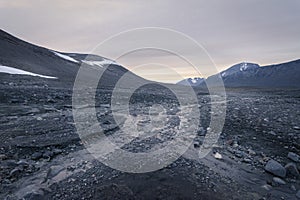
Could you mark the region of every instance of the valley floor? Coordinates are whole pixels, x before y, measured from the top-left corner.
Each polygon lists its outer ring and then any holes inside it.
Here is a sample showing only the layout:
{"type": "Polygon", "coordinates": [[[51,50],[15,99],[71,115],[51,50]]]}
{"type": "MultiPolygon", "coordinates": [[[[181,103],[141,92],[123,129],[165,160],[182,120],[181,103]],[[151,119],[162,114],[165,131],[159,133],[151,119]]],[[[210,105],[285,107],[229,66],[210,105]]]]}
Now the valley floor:
{"type": "MultiPolygon", "coordinates": [[[[173,163],[158,171],[141,174],[134,174],[117,171],[106,166],[92,157],[85,148],[76,132],[72,115],[71,90],[43,86],[33,87],[21,87],[7,83],[0,85],[0,105],[1,109],[0,118],[0,199],[152,199],[279,199],[297,199],[296,195],[300,188],[300,182],[299,177],[288,176],[281,178],[285,183],[281,183],[271,174],[266,172],[264,168],[268,161],[272,159],[277,161],[283,166],[292,162],[288,157],[289,151],[300,155],[300,91],[294,90],[285,91],[281,90],[267,91],[244,89],[227,90],[227,108],[225,125],[218,142],[208,156],[202,159],[197,158],[197,152],[204,139],[209,122],[209,95],[199,92],[199,106],[201,110],[201,130],[196,137],[195,142],[186,153],[173,163]],[[221,154],[222,159],[215,158],[215,153],[221,154]]],[[[101,90],[99,95],[103,100],[98,106],[99,120],[108,135],[117,134],[118,128],[114,127],[109,114],[109,98],[105,99],[109,94],[110,90],[101,90]]],[[[150,150],[153,140],[148,143],[139,143],[139,148],[150,150]]],[[[143,104],[137,100],[133,105],[138,110],[142,109],[143,104]]],[[[136,144],[132,144],[125,147],[129,150],[134,150],[136,144]]],[[[140,94],[141,100],[146,98],[147,94],[140,94]]],[[[300,162],[295,163],[299,171],[300,162]]],[[[161,101],[166,101],[164,97],[160,95],[161,101]]]]}

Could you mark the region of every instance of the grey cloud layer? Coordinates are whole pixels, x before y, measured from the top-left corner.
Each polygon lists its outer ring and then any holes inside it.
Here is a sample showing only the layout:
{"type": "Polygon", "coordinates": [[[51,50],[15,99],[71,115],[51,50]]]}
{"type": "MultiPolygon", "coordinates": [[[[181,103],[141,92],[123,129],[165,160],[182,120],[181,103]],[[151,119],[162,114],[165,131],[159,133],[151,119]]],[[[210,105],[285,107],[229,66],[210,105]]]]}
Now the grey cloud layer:
{"type": "MultiPolygon", "coordinates": [[[[12,1],[0,0],[0,18],[1,28],[31,42],[61,51],[76,52],[89,52],[100,42],[112,35],[128,29],[147,26],[166,27],[185,33],[195,39],[206,48],[217,65],[221,69],[237,62],[244,61],[250,61],[264,64],[280,62],[299,58],[300,52],[300,44],[299,40],[300,30],[300,1],[296,0],[242,0],[218,0],[175,1],[171,0],[159,1],[155,0],[147,1],[126,1],[122,0],[110,1],[89,0],[85,1],[74,0],[70,1],[56,0],[16,0],[12,1]]],[[[210,75],[209,66],[203,75],[210,75]]],[[[111,50],[118,48],[118,46],[112,46],[111,50]]]]}

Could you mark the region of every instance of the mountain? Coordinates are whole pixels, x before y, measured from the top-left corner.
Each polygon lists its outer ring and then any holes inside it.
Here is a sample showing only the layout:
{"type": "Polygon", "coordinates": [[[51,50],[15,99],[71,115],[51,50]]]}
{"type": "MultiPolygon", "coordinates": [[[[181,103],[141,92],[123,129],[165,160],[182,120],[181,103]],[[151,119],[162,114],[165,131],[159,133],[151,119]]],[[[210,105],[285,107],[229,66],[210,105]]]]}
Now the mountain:
{"type": "MultiPolygon", "coordinates": [[[[130,72],[122,66],[111,60],[97,55],[93,55],[73,53],[64,53],[38,46],[32,44],[17,38],[2,30],[0,30],[0,75],[2,81],[10,81],[12,80],[25,83],[24,81],[28,83],[34,81],[57,85],[55,86],[72,87],[78,71],[81,65],[88,67],[92,70],[102,70],[103,74],[100,82],[106,86],[112,86],[123,74],[128,73],[128,76],[132,78],[132,80],[143,81],[145,80],[130,72]],[[110,66],[106,70],[102,67],[108,65],[110,66]]],[[[87,80],[98,77],[93,77],[95,73],[89,73],[87,76],[87,80]]]]}
{"type": "Polygon", "coordinates": [[[223,78],[229,77],[230,76],[234,76],[242,74],[249,74],[255,72],[260,66],[258,64],[252,63],[243,62],[235,65],[220,73],[223,78]]]}
{"type": "Polygon", "coordinates": [[[178,82],[178,83],[175,84],[184,85],[186,85],[195,86],[193,87],[198,86],[204,82],[202,81],[206,81],[205,80],[204,78],[194,77],[196,78],[188,78],[178,82]]]}
{"type": "MultiPolygon", "coordinates": [[[[259,66],[258,64],[245,62],[237,64],[217,74],[211,76],[204,80],[197,86],[201,87],[205,87],[207,82],[211,86],[215,86],[220,77],[223,81],[225,87],[246,87],[269,88],[300,88],[300,59],[298,60],[292,61],[284,63],[265,66],[259,66]]],[[[184,84],[181,81],[177,84],[184,84]]]]}
{"type": "MultiPolygon", "coordinates": [[[[87,81],[97,79],[97,71],[104,74],[99,81],[99,84],[104,87],[113,87],[116,82],[126,73],[129,79],[132,84],[139,82],[145,82],[146,80],[134,74],[112,60],[96,55],[81,54],[75,53],[64,53],[31,44],[15,37],[0,29],[0,76],[2,82],[17,82],[22,85],[30,84],[34,82],[63,87],[72,87],[78,71],[81,66],[85,67],[87,72],[84,76],[87,81]]],[[[221,77],[226,87],[248,87],[271,88],[300,87],[300,60],[297,60],[274,65],[260,66],[258,64],[245,62],[237,64],[219,73],[211,76],[206,79],[202,78],[189,78],[178,82],[177,85],[190,85],[196,87],[205,87],[207,82],[213,87],[221,77]]]]}

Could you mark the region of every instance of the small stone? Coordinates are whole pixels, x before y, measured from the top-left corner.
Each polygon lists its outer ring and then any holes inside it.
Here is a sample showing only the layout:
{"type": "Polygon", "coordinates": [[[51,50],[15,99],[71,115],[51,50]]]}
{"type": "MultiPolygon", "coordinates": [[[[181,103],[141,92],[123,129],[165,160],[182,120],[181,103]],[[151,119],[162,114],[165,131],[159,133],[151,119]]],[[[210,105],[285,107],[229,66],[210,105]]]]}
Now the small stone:
{"type": "Polygon", "coordinates": [[[57,155],[62,153],[62,150],[60,149],[55,149],[52,151],[54,155],[57,155]]]}
{"type": "Polygon", "coordinates": [[[101,104],[101,107],[108,108],[110,108],[110,104],[101,104]]]}
{"type": "Polygon", "coordinates": [[[252,156],[255,156],[256,154],[256,152],[251,149],[248,149],[248,153],[252,156]]]}
{"type": "Polygon", "coordinates": [[[295,162],[299,162],[300,156],[298,154],[291,152],[288,153],[288,158],[293,161],[295,162]]]}
{"type": "Polygon", "coordinates": [[[29,165],[29,163],[25,160],[21,160],[17,162],[18,165],[24,167],[28,167],[29,165]]]}
{"type": "Polygon", "coordinates": [[[247,163],[251,163],[252,160],[248,158],[244,158],[243,161],[243,162],[247,163]]]}
{"type": "Polygon", "coordinates": [[[0,154],[0,160],[4,160],[7,159],[7,156],[3,154],[0,154]]]}
{"type": "Polygon", "coordinates": [[[233,140],[231,139],[229,140],[228,141],[227,139],[226,144],[232,146],[233,144],[233,140]]]}
{"type": "Polygon", "coordinates": [[[294,126],[293,129],[298,130],[300,130],[300,127],[298,126],[294,126]]]}
{"type": "Polygon", "coordinates": [[[70,178],[68,181],[68,183],[73,182],[75,182],[77,180],[73,178],[70,178]]]}
{"type": "Polygon", "coordinates": [[[5,180],[2,180],[2,184],[4,185],[8,185],[12,184],[11,180],[7,179],[3,179],[5,180]]]}
{"type": "Polygon", "coordinates": [[[16,168],[14,169],[10,172],[10,176],[13,177],[14,177],[21,173],[22,170],[20,168],[16,168]]]}
{"type": "Polygon", "coordinates": [[[39,113],[41,111],[37,108],[32,108],[28,113],[32,114],[33,113],[39,113]]]}
{"type": "Polygon", "coordinates": [[[44,193],[43,191],[39,190],[38,191],[34,191],[26,194],[23,199],[34,200],[38,200],[43,199],[44,193]]]}
{"type": "Polygon", "coordinates": [[[222,155],[220,153],[216,152],[214,155],[215,158],[218,159],[222,159],[222,155]]]}
{"type": "Polygon", "coordinates": [[[36,152],[32,154],[31,157],[33,160],[37,160],[41,158],[43,155],[41,152],[36,152]]]}
{"type": "Polygon", "coordinates": [[[273,177],[273,183],[275,186],[278,185],[284,185],[287,183],[285,181],[277,177],[273,177]]]}
{"type": "Polygon", "coordinates": [[[237,148],[239,146],[237,141],[234,141],[232,146],[235,148],[237,148]]]}
{"type": "Polygon", "coordinates": [[[49,151],[47,151],[43,153],[43,158],[48,159],[49,159],[53,156],[53,152],[49,151]]]}
{"type": "Polygon", "coordinates": [[[245,155],[245,153],[241,151],[237,150],[236,152],[235,150],[235,156],[239,158],[243,158],[245,155]]]}
{"type": "Polygon", "coordinates": [[[268,191],[272,189],[272,186],[268,184],[264,185],[261,187],[268,191]]]}
{"type": "Polygon", "coordinates": [[[286,175],[286,170],[281,164],[274,160],[269,160],[266,165],[265,167],[265,171],[266,171],[276,176],[284,178],[286,175]]]}
{"type": "Polygon", "coordinates": [[[54,99],[50,98],[46,100],[48,101],[46,102],[51,103],[56,103],[56,101],[54,99]]]}
{"type": "Polygon", "coordinates": [[[268,133],[274,136],[276,136],[276,133],[273,131],[271,131],[268,133]]]}
{"type": "Polygon", "coordinates": [[[71,165],[67,167],[67,170],[72,171],[73,171],[77,168],[76,167],[75,165],[71,165]]]}
{"type": "Polygon", "coordinates": [[[40,117],[35,118],[39,121],[44,120],[42,119],[44,118],[40,117]]]}
{"type": "Polygon", "coordinates": [[[298,176],[300,175],[296,165],[293,163],[288,163],[285,167],[287,174],[288,177],[296,178],[300,177],[298,176]]]}
{"type": "Polygon", "coordinates": [[[200,148],[200,146],[199,142],[195,142],[194,144],[194,148],[200,148]]]}

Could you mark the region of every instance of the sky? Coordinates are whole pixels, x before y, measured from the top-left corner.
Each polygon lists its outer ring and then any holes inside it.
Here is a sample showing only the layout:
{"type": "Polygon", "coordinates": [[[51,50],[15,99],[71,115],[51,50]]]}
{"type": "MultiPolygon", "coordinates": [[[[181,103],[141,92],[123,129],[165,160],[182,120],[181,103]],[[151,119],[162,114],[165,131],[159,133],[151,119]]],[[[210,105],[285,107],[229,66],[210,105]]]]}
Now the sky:
{"type": "MultiPolygon", "coordinates": [[[[183,78],[201,76],[206,77],[229,67],[234,64],[246,61],[265,65],[293,60],[300,58],[300,0],[294,0],[209,0],[188,0],[184,1],[176,0],[153,0],[149,1],[131,0],[50,0],[0,0],[0,19],[1,29],[32,43],[63,52],[92,53],[99,44],[112,36],[128,30],[146,27],[158,27],[170,29],[183,34],[193,39],[203,47],[204,59],[211,61],[202,63],[200,73],[185,62],[180,62],[172,55],[162,51],[148,50],[128,53],[117,61],[134,72],[149,79],[167,82],[175,82],[183,78]]],[[[162,40],[185,51],[184,55],[189,56],[193,59],[203,59],[196,56],[194,52],[184,46],[180,41],[171,38],[162,40]]],[[[106,46],[105,52],[113,52],[131,42],[135,42],[135,37],[130,39],[112,43],[106,46]]]]}

